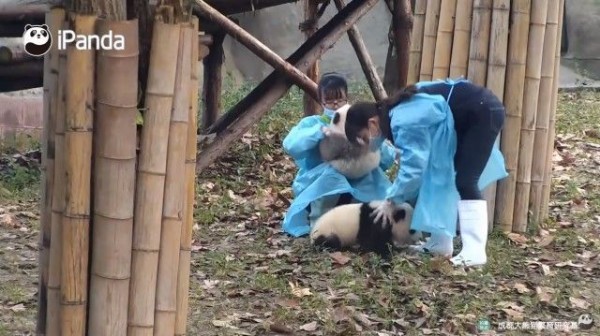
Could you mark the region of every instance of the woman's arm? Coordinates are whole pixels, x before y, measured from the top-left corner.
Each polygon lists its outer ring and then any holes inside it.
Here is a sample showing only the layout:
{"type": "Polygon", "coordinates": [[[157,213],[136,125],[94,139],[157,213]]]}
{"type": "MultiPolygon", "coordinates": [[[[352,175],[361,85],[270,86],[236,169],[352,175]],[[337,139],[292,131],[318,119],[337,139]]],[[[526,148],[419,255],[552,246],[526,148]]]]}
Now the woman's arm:
{"type": "Polygon", "coordinates": [[[395,160],[398,155],[398,151],[395,146],[394,146],[390,143],[388,141],[384,141],[380,148],[381,154],[381,161],[379,166],[383,171],[387,171],[393,164],[395,160]]]}
{"type": "Polygon", "coordinates": [[[324,138],[324,135],[321,129],[325,125],[319,116],[310,116],[302,119],[297,125],[293,127],[283,141],[283,150],[296,160],[301,159],[308,154],[310,150],[317,146],[320,140],[324,138]]]}

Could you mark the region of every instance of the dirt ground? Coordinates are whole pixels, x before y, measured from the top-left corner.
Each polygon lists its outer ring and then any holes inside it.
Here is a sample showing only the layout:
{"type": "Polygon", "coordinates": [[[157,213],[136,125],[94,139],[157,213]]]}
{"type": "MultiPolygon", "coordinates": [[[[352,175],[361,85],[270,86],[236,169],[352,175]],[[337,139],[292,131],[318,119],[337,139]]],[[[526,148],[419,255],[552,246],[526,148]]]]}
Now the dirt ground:
{"type": "MultiPolygon", "coordinates": [[[[536,321],[562,323],[544,324],[544,328],[561,328],[576,323],[582,314],[591,314],[596,324],[589,330],[572,330],[569,334],[598,335],[600,330],[600,265],[600,94],[588,92],[562,94],[560,98],[550,218],[523,235],[492,232],[488,246],[488,264],[481,270],[454,269],[441,259],[397,253],[389,270],[382,270],[380,259],[368,254],[317,252],[310,247],[306,238],[291,239],[280,232],[280,224],[291,197],[290,186],[296,167],[281,150],[281,141],[299,114],[302,98],[295,90],[287,96],[257,127],[243,137],[230,152],[198,177],[188,327],[188,335],[461,335],[482,333],[516,335],[535,334],[536,321]]],[[[37,156],[25,153],[27,142],[2,147],[0,163],[0,335],[30,335],[34,331],[37,299],[37,254],[39,215],[38,203],[39,177],[37,156]]]]}

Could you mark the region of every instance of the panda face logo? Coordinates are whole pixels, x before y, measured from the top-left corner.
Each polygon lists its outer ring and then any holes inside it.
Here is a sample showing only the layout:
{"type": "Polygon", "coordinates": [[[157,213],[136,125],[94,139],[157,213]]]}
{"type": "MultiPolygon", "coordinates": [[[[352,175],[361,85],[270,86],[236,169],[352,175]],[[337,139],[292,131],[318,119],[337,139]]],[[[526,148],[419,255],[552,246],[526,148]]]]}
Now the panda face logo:
{"type": "Polygon", "coordinates": [[[50,49],[52,45],[52,37],[49,31],[49,27],[45,24],[39,25],[33,25],[27,24],[23,35],[23,39],[24,49],[26,53],[32,56],[37,57],[42,56],[47,53],[50,49]]]}
{"type": "Polygon", "coordinates": [[[590,314],[583,314],[579,316],[578,321],[578,327],[583,330],[587,330],[591,329],[594,323],[594,321],[590,314]]]}

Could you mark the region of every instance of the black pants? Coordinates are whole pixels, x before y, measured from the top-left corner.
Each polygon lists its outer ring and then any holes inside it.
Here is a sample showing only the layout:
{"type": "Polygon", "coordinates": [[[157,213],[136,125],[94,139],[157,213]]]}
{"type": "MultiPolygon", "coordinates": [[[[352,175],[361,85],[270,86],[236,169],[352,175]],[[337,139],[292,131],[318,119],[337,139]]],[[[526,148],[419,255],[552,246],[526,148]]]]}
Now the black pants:
{"type": "MultiPolygon", "coordinates": [[[[449,104],[453,113],[457,135],[457,148],[455,156],[456,184],[459,193],[462,200],[478,200],[483,199],[478,186],[479,179],[489,159],[493,146],[498,135],[503,126],[505,117],[505,109],[501,101],[488,89],[470,83],[464,82],[455,85],[449,100],[449,104]]],[[[451,86],[441,83],[424,88],[420,91],[432,94],[441,94],[447,99],[451,86]]]]}

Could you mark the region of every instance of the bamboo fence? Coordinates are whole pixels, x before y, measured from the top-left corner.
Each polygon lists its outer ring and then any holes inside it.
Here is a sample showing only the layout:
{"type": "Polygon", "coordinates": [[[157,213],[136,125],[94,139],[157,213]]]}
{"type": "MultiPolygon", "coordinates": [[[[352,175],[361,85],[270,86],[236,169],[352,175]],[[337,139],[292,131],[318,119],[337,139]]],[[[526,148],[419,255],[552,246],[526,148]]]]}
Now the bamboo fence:
{"type": "Polygon", "coordinates": [[[499,141],[509,176],[483,191],[488,204],[490,224],[504,231],[524,232],[529,222],[536,223],[547,219],[552,167],[551,160],[554,139],[555,116],[560,58],[560,42],[565,1],[531,0],[512,1],[508,0],[430,0],[425,3],[415,1],[415,24],[411,37],[412,45],[409,62],[412,75],[418,69],[419,76],[409,76],[409,82],[417,77],[422,81],[465,76],[472,82],[486,87],[492,91],[504,102],[506,109],[505,123],[499,141]],[[424,11],[425,17],[422,29],[420,21],[424,11]]]}
{"type": "Polygon", "coordinates": [[[199,21],[195,18],[190,22],[180,17],[155,17],[139,155],[137,151],[136,117],[139,101],[139,40],[137,20],[122,20],[72,13],[56,8],[47,13],[46,22],[52,31],[69,28],[80,34],[122,35],[125,42],[124,50],[79,50],[73,43],[64,50],[52,49],[45,58],[44,89],[44,131],[43,150],[44,178],[40,250],[40,291],[37,333],[51,336],[72,335],[184,335],[186,330],[195,190],[195,169],[199,74],[199,21]]]}
{"type": "Polygon", "coordinates": [[[419,82],[420,67],[423,44],[423,39],[426,16],[427,0],[415,0],[413,19],[413,30],[411,36],[411,41],[409,55],[409,59],[407,84],[419,82]]]}

